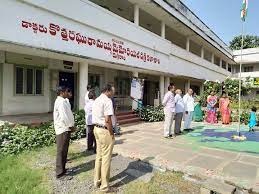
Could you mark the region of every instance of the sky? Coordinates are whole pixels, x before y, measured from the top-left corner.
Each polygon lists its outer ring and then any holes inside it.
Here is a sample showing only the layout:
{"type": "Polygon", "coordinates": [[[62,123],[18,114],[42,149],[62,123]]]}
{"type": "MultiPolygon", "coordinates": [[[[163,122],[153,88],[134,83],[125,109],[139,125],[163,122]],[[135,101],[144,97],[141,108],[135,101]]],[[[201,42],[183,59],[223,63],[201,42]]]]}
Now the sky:
{"type": "MultiPolygon", "coordinates": [[[[240,17],[241,13],[240,11],[242,3],[242,0],[182,0],[182,2],[190,8],[209,28],[213,31],[227,44],[237,35],[241,35],[242,23],[240,17]]],[[[259,0],[249,0],[248,9],[248,15],[244,26],[244,30],[245,34],[254,35],[259,35],[259,0]]]]}

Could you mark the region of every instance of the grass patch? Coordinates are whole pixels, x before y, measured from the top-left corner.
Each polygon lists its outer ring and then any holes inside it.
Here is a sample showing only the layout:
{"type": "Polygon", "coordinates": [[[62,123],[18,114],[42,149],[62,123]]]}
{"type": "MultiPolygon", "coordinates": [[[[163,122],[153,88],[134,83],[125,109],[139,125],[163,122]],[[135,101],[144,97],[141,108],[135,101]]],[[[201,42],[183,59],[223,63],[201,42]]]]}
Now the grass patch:
{"type": "Polygon", "coordinates": [[[43,194],[48,193],[48,186],[47,188],[43,181],[44,177],[43,174],[44,174],[43,170],[35,169],[30,168],[26,162],[30,161],[24,159],[33,158],[29,153],[25,153],[17,156],[9,156],[1,159],[0,162],[0,170],[1,174],[0,179],[0,193],[8,194],[21,193],[36,193],[43,194]]]}

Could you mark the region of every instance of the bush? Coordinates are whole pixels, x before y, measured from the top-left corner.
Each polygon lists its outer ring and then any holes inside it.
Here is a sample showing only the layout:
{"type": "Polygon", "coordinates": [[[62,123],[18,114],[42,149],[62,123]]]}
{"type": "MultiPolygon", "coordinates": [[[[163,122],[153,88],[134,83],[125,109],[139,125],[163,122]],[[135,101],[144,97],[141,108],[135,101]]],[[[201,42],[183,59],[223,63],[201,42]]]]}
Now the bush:
{"type": "Polygon", "coordinates": [[[72,140],[76,140],[80,139],[84,137],[86,137],[86,133],[85,118],[85,112],[84,110],[80,110],[74,113],[75,123],[76,128],[77,126],[77,131],[73,133],[72,132],[71,138],[72,140]]]}
{"type": "Polygon", "coordinates": [[[25,150],[30,150],[41,147],[48,146],[52,145],[55,141],[55,134],[54,130],[53,123],[45,123],[47,124],[43,124],[39,127],[31,127],[19,125],[13,126],[6,124],[0,127],[0,155],[15,154],[19,153],[25,150]]]}
{"type": "MultiPolygon", "coordinates": [[[[20,153],[25,150],[30,150],[41,147],[49,146],[55,143],[55,132],[53,122],[49,122],[41,125],[37,127],[18,125],[14,126],[7,124],[0,126],[0,156],[11,154],[16,154],[20,153]]],[[[78,129],[76,132],[72,133],[71,138],[73,140],[77,140],[83,137],[85,137],[86,133],[85,126],[85,115],[83,109],[74,113],[75,119],[75,124],[78,129]]]]}
{"type": "Polygon", "coordinates": [[[137,112],[139,116],[143,121],[150,122],[154,122],[163,121],[164,119],[164,115],[163,106],[153,107],[155,106],[147,106],[137,110],[137,112]]]}

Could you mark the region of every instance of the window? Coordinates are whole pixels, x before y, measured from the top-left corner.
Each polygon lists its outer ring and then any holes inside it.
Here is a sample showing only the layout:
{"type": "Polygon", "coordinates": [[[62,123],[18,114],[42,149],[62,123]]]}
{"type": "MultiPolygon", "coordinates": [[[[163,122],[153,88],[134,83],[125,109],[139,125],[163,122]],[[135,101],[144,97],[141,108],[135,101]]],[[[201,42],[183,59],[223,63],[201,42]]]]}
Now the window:
{"type": "Polygon", "coordinates": [[[226,63],[223,59],[222,62],[222,68],[224,69],[228,68],[226,66],[226,63]]]}
{"type": "Polygon", "coordinates": [[[130,92],[131,82],[129,78],[116,77],[118,78],[115,78],[116,95],[121,96],[129,96],[130,94],[130,92]]]}
{"type": "Polygon", "coordinates": [[[244,68],[244,72],[253,72],[253,66],[247,66],[245,67],[244,68]]]}
{"type": "Polygon", "coordinates": [[[228,71],[231,72],[232,72],[232,68],[229,64],[228,66],[228,71]]]}
{"type": "Polygon", "coordinates": [[[16,70],[16,94],[23,94],[24,86],[23,88],[24,84],[24,69],[19,67],[17,67],[16,70]]]}
{"type": "Polygon", "coordinates": [[[39,69],[31,67],[19,67],[17,66],[15,70],[15,94],[20,95],[42,95],[43,93],[43,69],[39,69]]]}

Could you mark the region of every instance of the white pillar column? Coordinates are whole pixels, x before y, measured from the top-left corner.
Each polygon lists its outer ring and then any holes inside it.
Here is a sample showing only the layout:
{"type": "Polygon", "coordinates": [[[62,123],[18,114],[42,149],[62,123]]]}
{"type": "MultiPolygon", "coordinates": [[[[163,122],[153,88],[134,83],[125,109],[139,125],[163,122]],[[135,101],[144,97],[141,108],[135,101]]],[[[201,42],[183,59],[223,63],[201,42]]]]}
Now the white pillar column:
{"type": "MultiPolygon", "coordinates": [[[[132,101],[132,110],[136,110],[138,107],[138,102],[135,100],[139,100],[137,99],[133,100],[132,101]]],[[[132,74],[134,78],[138,78],[138,72],[132,72],[132,74]]]]}
{"type": "Polygon", "coordinates": [[[204,59],[204,47],[202,45],[201,52],[201,58],[204,59]]]}
{"type": "Polygon", "coordinates": [[[190,80],[187,80],[185,84],[185,93],[189,92],[188,91],[189,88],[190,90],[190,80]]]}
{"type": "Polygon", "coordinates": [[[85,63],[80,63],[79,66],[79,109],[83,109],[85,104],[85,95],[87,91],[88,79],[88,63],[83,62],[85,63]]]}
{"type": "Polygon", "coordinates": [[[133,77],[138,78],[138,72],[133,72],[132,75],[133,73],[133,77]]]}
{"type": "Polygon", "coordinates": [[[170,83],[170,77],[166,77],[165,80],[165,84],[164,89],[165,87],[164,92],[165,93],[168,91],[168,87],[170,83]]]}
{"type": "Polygon", "coordinates": [[[136,4],[134,4],[134,23],[137,25],[139,25],[139,6],[136,4]]]}
{"type": "Polygon", "coordinates": [[[212,56],[211,61],[214,65],[214,53],[212,53],[212,56]]]}
{"type": "Polygon", "coordinates": [[[220,66],[222,69],[222,65],[223,61],[222,63],[222,58],[220,58],[220,66]]]}
{"type": "Polygon", "coordinates": [[[163,20],[161,23],[161,37],[164,38],[165,38],[165,22],[163,20]]]}
{"type": "Polygon", "coordinates": [[[160,96],[161,104],[162,102],[164,97],[165,89],[164,91],[165,87],[164,89],[165,83],[165,81],[164,76],[160,76],[160,82],[159,86],[160,96]]]}
{"type": "Polygon", "coordinates": [[[226,62],[226,70],[228,71],[229,64],[226,62]]]}
{"type": "Polygon", "coordinates": [[[187,36],[186,45],[186,50],[189,51],[190,51],[190,40],[187,36]]]}

